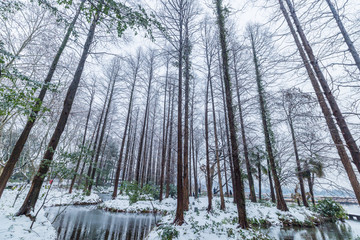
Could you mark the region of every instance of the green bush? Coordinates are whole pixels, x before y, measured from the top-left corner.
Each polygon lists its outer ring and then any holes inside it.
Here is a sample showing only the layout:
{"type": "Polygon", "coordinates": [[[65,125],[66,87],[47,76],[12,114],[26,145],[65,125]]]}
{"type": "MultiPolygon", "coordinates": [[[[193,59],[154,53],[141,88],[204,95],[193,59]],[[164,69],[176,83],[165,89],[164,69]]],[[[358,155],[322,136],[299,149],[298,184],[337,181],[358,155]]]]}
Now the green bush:
{"type": "Polygon", "coordinates": [[[322,215],[322,216],[330,219],[331,221],[342,220],[346,219],[347,217],[346,211],[344,209],[340,204],[331,199],[326,199],[318,201],[317,205],[314,207],[315,211],[322,215]]]}
{"type": "Polygon", "coordinates": [[[171,240],[179,237],[179,231],[176,230],[175,227],[174,227],[170,225],[163,225],[158,228],[162,230],[160,235],[161,239],[162,240],[171,240]]]}
{"type": "Polygon", "coordinates": [[[120,187],[120,191],[125,193],[129,198],[130,204],[132,204],[138,201],[145,200],[149,200],[149,198],[156,199],[154,200],[159,199],[160,191],[159,187],[156,185],[150,184],[146,184],[142,187],[136,182],[123,182],[120,187]]]}

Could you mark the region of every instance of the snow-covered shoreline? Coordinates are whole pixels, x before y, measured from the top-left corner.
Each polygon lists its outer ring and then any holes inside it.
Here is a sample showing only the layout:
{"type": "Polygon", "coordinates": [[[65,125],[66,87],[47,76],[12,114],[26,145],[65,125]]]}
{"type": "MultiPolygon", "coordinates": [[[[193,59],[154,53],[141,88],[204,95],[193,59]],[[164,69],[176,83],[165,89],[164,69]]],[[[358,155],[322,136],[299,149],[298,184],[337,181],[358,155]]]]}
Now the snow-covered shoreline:
{"type": "MultiPolygon", "coordinates": [[[[30,187],[26,187],[24,191],[23,190],[14,204],[15,199],[19,189],[5,189],[0,200],[0,233],[1,239],[15,239],[13,240],[21,239],[25,240],[26,239],[48,240],[57,239],[57,232],[50,222],[47,218],[45,208],[47,207],[65,205],[75,205],[96,204],[102,201],[97,194],[92,193],[90,196],[84,196],[81,191],[75,191],[71,194],[68,194],[66,189],[51,188],[44,204],[44,207],[39,211],[32,229],[30,229],[32,222],[30,218],[26,216],[22,216],[16,217],[15,214],[19,209],[23,202],[30,187]]],[[[44,198],[48,189],[47,185],[42,188],[38,202],[34,210],[32,215],[38,212],[39,208],[43,204],[44,198]]]]}

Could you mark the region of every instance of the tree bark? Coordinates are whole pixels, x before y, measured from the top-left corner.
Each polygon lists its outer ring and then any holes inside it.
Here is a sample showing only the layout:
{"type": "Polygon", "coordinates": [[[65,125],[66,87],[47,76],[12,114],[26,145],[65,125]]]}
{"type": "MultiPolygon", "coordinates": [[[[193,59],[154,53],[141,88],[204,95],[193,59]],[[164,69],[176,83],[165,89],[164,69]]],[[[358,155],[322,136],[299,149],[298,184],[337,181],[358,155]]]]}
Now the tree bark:
{"type": "MultiPolygon", "coordinates": [[[[121,146],[120,148],[120,152],[118,161],[115,175],[114,186],[112,197],[112,199],[115,199],[117,195],[118,186],[119,182],[121,166],[123,153],[125,145],[125,143],[127,135],[127,130],[129,125],[132,108],[133,96],[136,83],[137,75],[137,71],[136,74],[135,73],[134,78],[131,89],[130,98],[128,106],[127,116],[125,124],[125,128],[123,133],[121,146]]],[[[124,178],[124,174],[123,172],[123,176],[124,178]]],[[[129,135],[128,139],[130,137],[129,135]]]]}
{"type": "Polygon", "coordinates": [[[253,178],[252,174],[250,161],[249,158],[248,148],[246,138],[245,128],[241,103],[240,97],[238,73],[236,63],[236,58],[235,51],[232,52],[234,52],[233,57],[234,70],[235,76],[236,88],[238,104],[240,121],[241,132],[243,144],[245,161],[248,177],[249,186],[250,194],[250,198],[251,202],[256,202],[256,197],[253,178]]]}
{"type": "Polygon", "coordinates": [[[278,175],[277,171],[276,166],[272,143],[270,134],[271,134],[270,124],[268,120],[268,112],[266,108],[266,104],[264,96],[264,93],[259,65],[255,46],[255,42],[254,37],[252,31],[250,31],[251,42],[253,58],[254,66],[255,66],[256,78],[261,114],[263,128],[265,139],[265,143],[268,155],[269,162],[270,164],[270,168],[274,182],[275,186],[275,190],[277,202],[277,209],[284,211],[288,211],[286,203],[283,196],[281,185],[278,175]]]}
{"type": "Polygon", "coordinates": [[[230,135],[232,150],[232,156],[234,171],[234,183],[236,191],[236,195],[237,199],[236,201],[238,212],[238,218],[239,224],[241,228],[247,228],[248,226],[246,215],[246,213],[244,187],[242,176],[239,164],[239,157],[237,139],[236,132],[235,119],[233,109],[231,87],[231,83],[229,69],[229,61],[227,45],[225,23],[225,19],[222,6],[222,0],[216,0],[215,5],[216,3],[217,22],[219,29],[220,41],[222,57],[222,61],[224,78],[223,79],[225,87],[225,92],[228,117],[230,131],[230,135]]]}
{"type": "Polygon", "coordinates": [[[215,148],[216,161],[218,172],[218,177],[220,196],[220,210],[225,210],[225,203],[223,189],[222,180],[220,163],[219,152],[218,139],[216,123],[216,114],[215,109],[214,98],[212,82],[211,78],[209,79],[210,83],[210,89],[212,102],[213,122],[214,128],[215,148]]]}

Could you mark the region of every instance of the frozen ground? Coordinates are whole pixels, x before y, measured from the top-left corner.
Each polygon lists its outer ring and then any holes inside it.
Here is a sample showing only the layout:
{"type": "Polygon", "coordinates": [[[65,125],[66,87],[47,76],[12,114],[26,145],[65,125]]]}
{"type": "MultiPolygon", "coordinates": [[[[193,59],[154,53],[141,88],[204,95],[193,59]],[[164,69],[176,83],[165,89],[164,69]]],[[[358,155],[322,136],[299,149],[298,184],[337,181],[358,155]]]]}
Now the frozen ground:
{"type": "MultiPolygon", "coordinates": [[[[49,240],[56,239],[57,235],[57,232],[46,217],[43,207],[39,212],[35,222],[31,230],[30,228],[32,221],[26,216],[15,217],[16,212],[18,211],[24,200],[29,189],[27,186],[24,191],[22,191],[15,203],[15,198],[19,192],[18,189],[11,190],[6,188],[0,200],[0,239],[28,240],[49,240]]],[[[44,206],[76,204],[93,204],[100,201],[99,195],[92,194],[89,196],[84,196],[79,192],[76,191],[71,194],[67,194],[67,191],[63,189],[51,188],[46,200],[44,206]]],[[[47,190],[44,186],[39,196],[40,197],[34,210],[34,214],[38,212],[38,210],[44,201],[43,200],[47,190]]]]}

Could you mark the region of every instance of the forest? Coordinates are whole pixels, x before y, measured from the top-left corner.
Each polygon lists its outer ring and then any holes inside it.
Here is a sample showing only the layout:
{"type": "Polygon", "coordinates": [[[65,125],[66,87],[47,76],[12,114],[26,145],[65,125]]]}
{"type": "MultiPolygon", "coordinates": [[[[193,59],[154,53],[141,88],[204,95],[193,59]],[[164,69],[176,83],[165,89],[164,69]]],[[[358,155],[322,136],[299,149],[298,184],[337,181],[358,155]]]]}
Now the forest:
{"type": "Polygon", "coordinates": [[[228,239],[315,239],[360,239],[360,97],[360,6],[357,0],[119,0],[0,0],[0,239],[228,239]]]}

